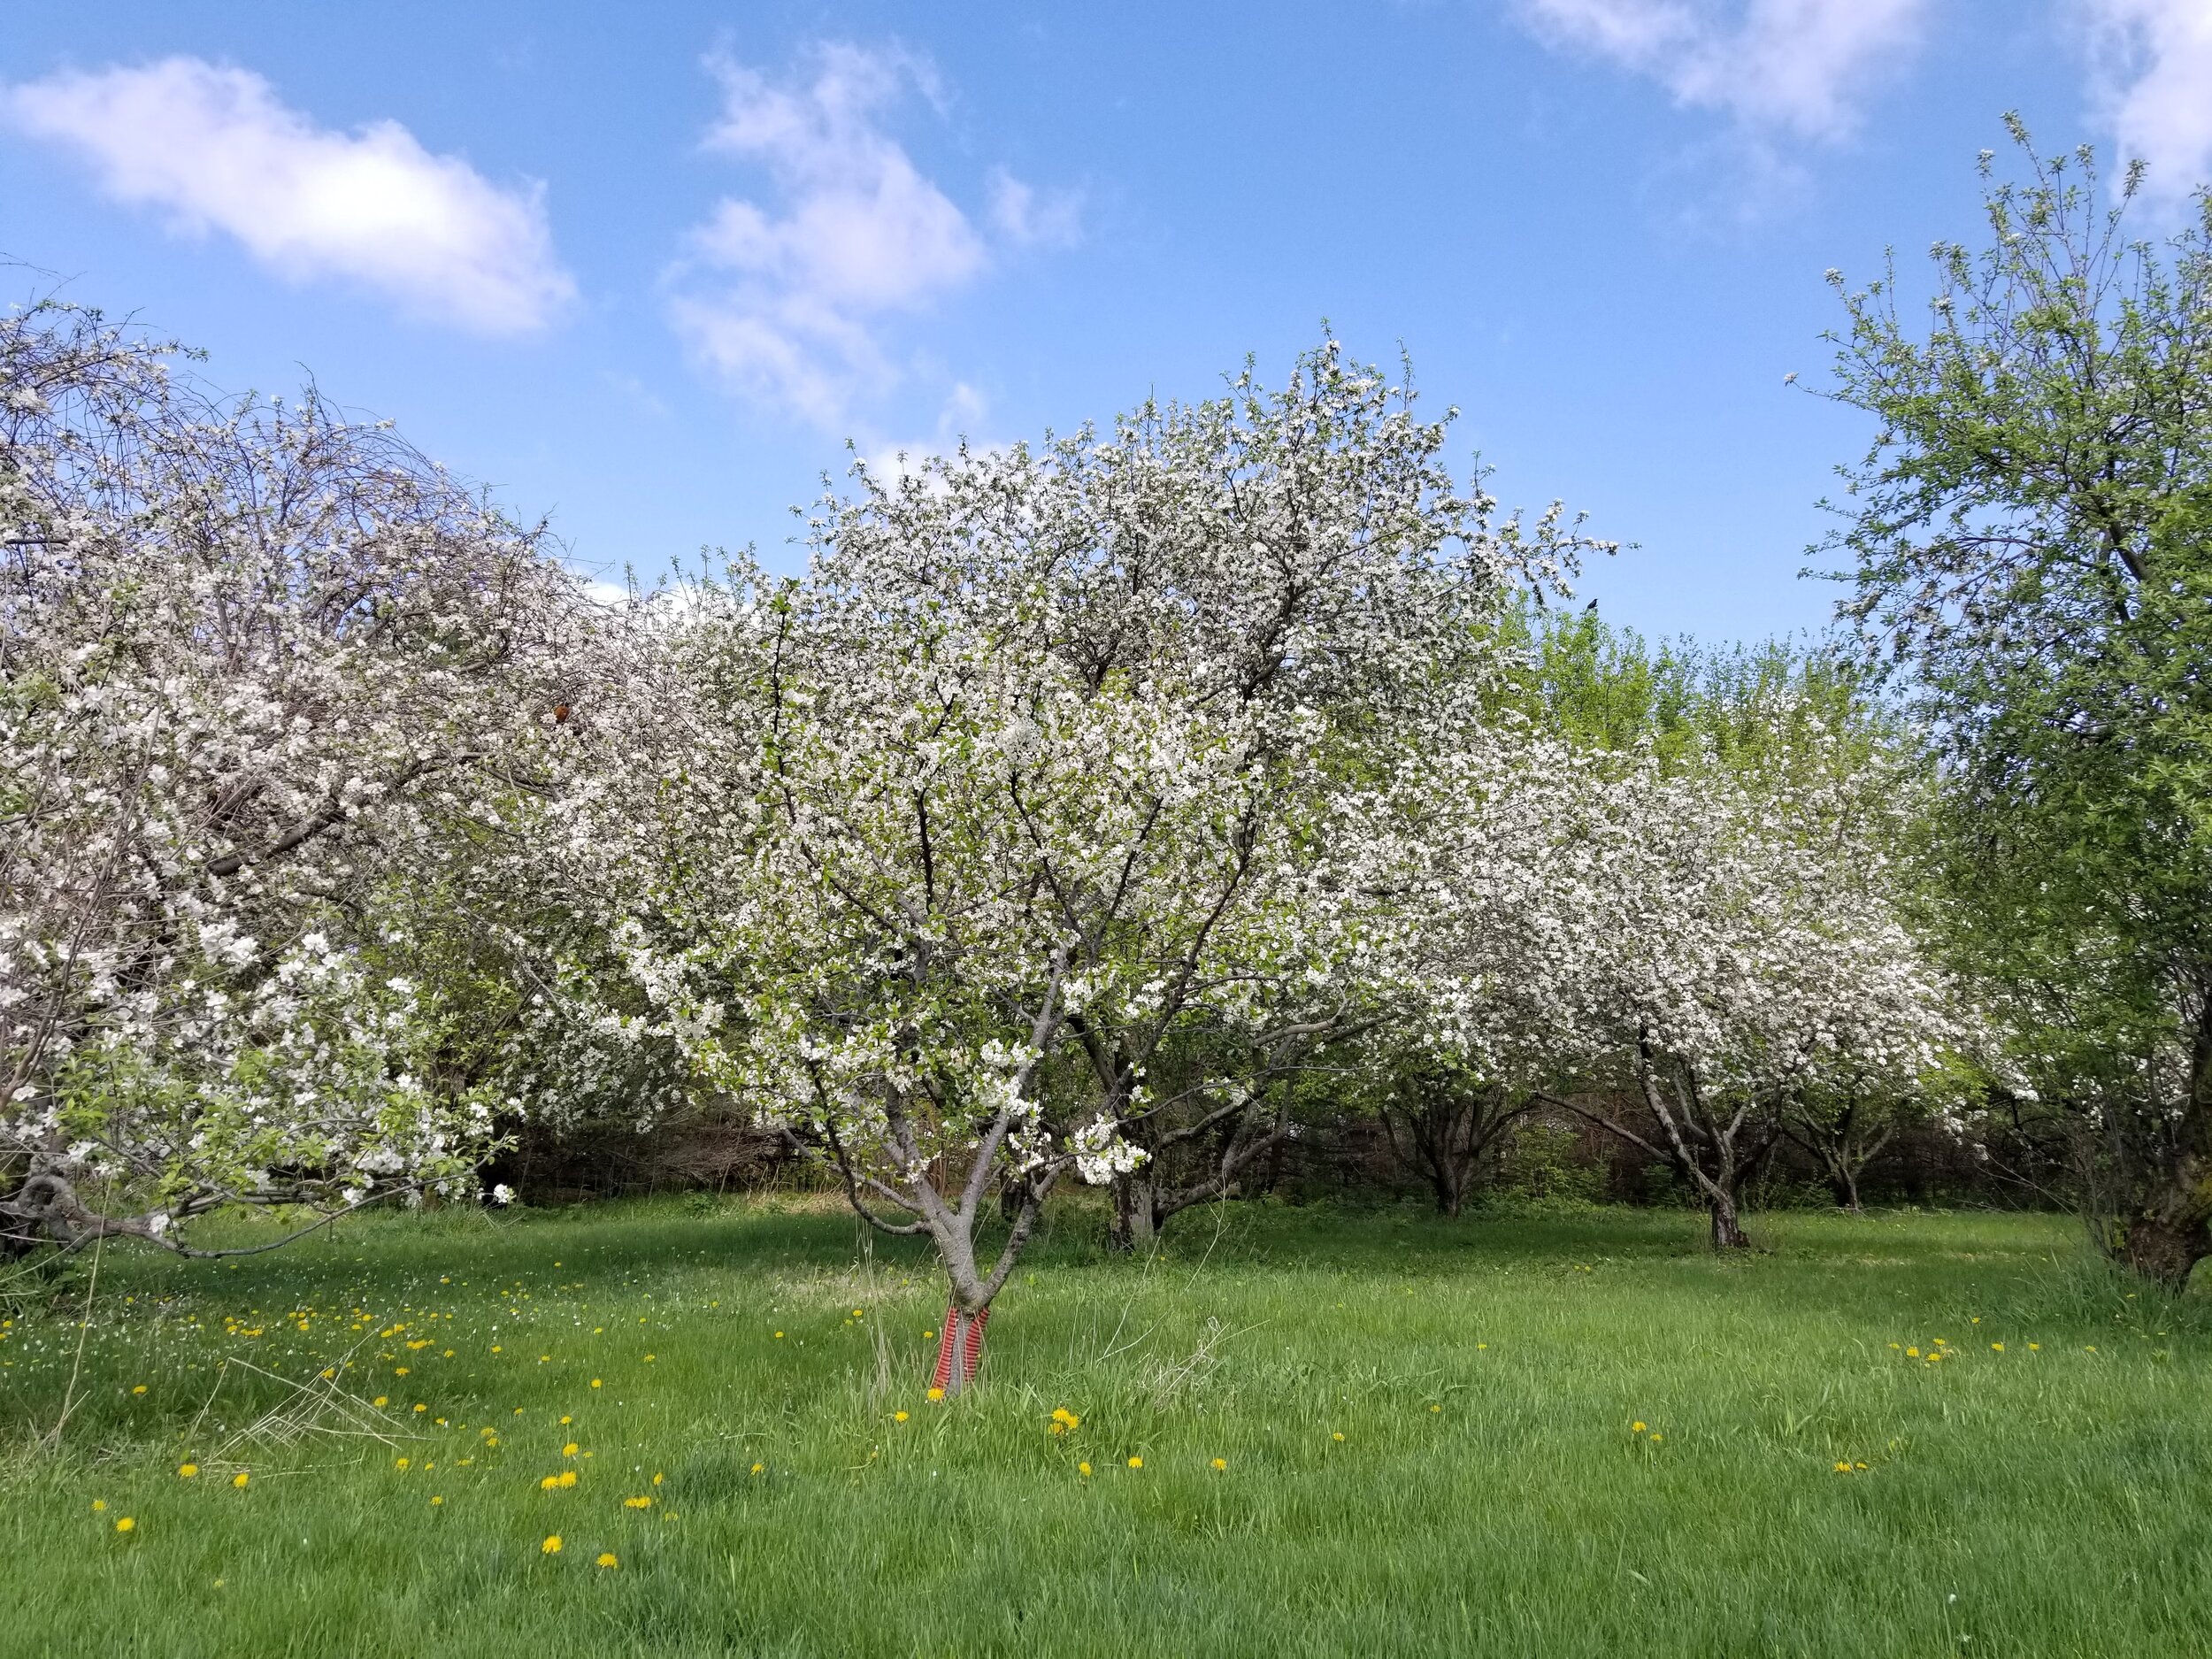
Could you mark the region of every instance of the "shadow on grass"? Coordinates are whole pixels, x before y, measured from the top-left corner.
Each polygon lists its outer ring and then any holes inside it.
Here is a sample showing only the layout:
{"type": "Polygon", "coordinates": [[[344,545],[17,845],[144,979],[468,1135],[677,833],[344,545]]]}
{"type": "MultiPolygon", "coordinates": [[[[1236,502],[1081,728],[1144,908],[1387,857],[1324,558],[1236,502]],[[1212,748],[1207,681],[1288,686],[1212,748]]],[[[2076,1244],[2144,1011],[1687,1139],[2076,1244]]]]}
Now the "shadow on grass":
{"type": "MultiPolygon", "coordinates": [[[[1263,1202],[1217,1204],[1177,1217],[1149,1267],[1344,1274],[1399,1283],[1503,1273],[1580,1279],[1632,1273],[1681,1293],[1800,1314],[1809,1299],[1855,1324],[1996,1310],[2070,1333],[2122,1328],[2200,1335],[2212,1333],[2212,1299],[2200,1289],[2179,1300],[2124,1279],[2100,1260],[2069,1217],[1984,1211],[1767,1212],[1749,1218],[1757,1250],[1724,1258],[1709,1248],[1701,1211],[1593,1206],[1479,1210],[1449,1220],[1417,1203],[1289,1206],[1263,1202]]],[[[111,1284],[145,1295],[194,1294],[272,1307],[329,1298],[373,1279],[388,1290],[425,1290],[451,1278],[525,1288],[688,1270],[746,1276],[844,1271],[865,1252],[881,1267],[928,1283],[939,1275],[928,1242],[872,1233],[832,1195],[716,1201],[676,1197],[503,1213],[465,1210],[368,1216],[288,1249],[232,1263],[181,1262],[140,1253],[110,1263],[111,1284]]],[[[1102,1198],[1087,1192],[1056,1201],[1025,1256],[1021,1271],[1120,1276],[1148,1265],[1108,1250],[1102,1198]]],[[[277,1225],[254,1217],[219,1223],[210,1233],[225,1243],[251,1241],[277,1225]]],[[[995,1249],[999,1234],[987,1226],[984,1249],[995,1249]]]]}

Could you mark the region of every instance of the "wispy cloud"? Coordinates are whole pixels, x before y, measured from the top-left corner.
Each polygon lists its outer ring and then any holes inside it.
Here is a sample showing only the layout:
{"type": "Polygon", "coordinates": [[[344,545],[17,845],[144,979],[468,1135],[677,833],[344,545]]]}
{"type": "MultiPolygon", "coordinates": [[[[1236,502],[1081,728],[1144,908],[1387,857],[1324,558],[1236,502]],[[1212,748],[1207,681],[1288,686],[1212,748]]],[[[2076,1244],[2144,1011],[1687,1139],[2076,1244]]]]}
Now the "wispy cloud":
{"type": "MultiPolygon", "coordinates": [[[[811,49],[803,74],[786,83],[726,58],[710,64],[724,88],[723,111],[706,137],[707,147],[760,166],[779,199],[772,210],[746,197],[725,197],[692,233],[672,284],[672,317],[696,352],[741,391],[828,427],[845,422],[853,405],[884,394],[900,376],[879,334],[887,316],[918,311],[977,281],[993,264],[989,240],[885,127],[885,117],[916,94],[941,109],[942,93],[928,62],[904,51],[830,43],[811,49]]],[[[991,177],[992,225],[1008,244],[1066,242],[1076,234],[1073,199],[1041,196],[1000,170],[991,177]]]]}
{"type": "Polygon", "coordinates": [[[987,401],[973,386],[956,381],[946,396],[931,436],[902,440],[875,439],[859,446],[861,457],[879,479],[887,481],[921,475],[932,457],[952,456],[964,443],[972,452],[985,453],[1004,449],[1006,445],[984,434],[984,428],[990,417],[987,401]]]}
{"type": "Polygon", "coordinates": [[[1517,12],[1532,32],[1556,46],[1589,54],[1656,81],[1683,104],[1725,112],[1753,127],[1817,139],[1839,138],[1854,128],[1866,94],[1917,42],[1928,0],[1514,0],[1517,12]]]}
{"type": "Polygon", "coordinates": [[[2093,42],[2095,92],[2123,153],[2150,164],[2145,188],[2153,197],[2172,202],[2212,181],[2212,5],[2205,0],[2080,0],[2093,42]]]}
{"type": "Polygon", "coordinates": [[[144,66],[67,73],[0,88],[0,119],[21,133],[66,147],[90,163],[101,189],[116,201],[162,212],[174,229],[194,235],[217,231],[237,240],[256,260],[290,280],[338,278],[373,288],[425,317],[488,334],[526,332],[548,324],[574,296],[574,284],[555,256],[539,185],[499,188],[457,157],[430,153],[402,125],[385,119],[348,134],[321,127],[284,104],[261,75],[190,57],[173,57],[144,66]]]}
{"type": "Polygon", "coordinates": [[[1073,246],[1081,240],[1083,199],[1080,192],[1072,190],[1041,190],[1020,180],[1001,167],[993,170],[987,181],[992,222],[1009,242],[1018,245],[1063,248],[1073,246]]]}

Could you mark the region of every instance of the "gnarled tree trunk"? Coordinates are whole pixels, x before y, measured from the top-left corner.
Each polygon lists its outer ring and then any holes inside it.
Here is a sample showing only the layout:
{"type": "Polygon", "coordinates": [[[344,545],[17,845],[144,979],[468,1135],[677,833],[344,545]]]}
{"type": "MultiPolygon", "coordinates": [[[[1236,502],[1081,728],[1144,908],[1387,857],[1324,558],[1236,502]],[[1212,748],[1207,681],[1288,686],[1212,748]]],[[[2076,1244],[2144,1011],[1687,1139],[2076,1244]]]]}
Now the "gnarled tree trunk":
{"type": "Polygon", "coordinates": [[[1740,1225],[1739,1194],[1732,1190],[1709,1191],[1708,1197],[1711,1245],[1717,1250],[1730,1250],[1748,1248],[1749,1241],[1740,1225]]]}
{"type": "Polygon", "coordinates": [[[1826,1113],[1799,1099],[1784,1106],[1783,1133],[1818,1161],[1839,1208],[1853,1215],[1863,1214],[1858,1186],[1860,1175],[1890,1141],[1897,1129],[1893,1116],[1884,1114],[1870,1121],[1865,1102],[1855,1096],[1847,1099],[1839,1110],[1826,1113]]]}
{"type": "Polygon", "coordinates": [[[1830,1181],[1832,1194],[1839,1208],[1852,1215],[1863,1215],[1863,1210],[1859,1193],[1856,1171],[1846,1164],[1830,1170],[1830,1181]]]}
{"type": "Polygon", "coordinates": [[[1149,1164],[1144,1169],[1116,1176],[1112,1184],[1112,1212],[1110,1223],[1109,1243],[1114,1250],[1127,1253],[1148,1253],[1156,1241],[1160,1220],[1157,1209],[1159,1185],[1149,1174],[1149,1164]]]}
{"type": "Polygon", "coordinates": [[[2119,1219],[2109,1232],[2115,1256],[2131,1270],[2177,1294],[2186,1286],[2197,1264],[2212,1253],[2212,996],[2200,1009],[2182,1099],[2170,1112],[2163,1112],[2156,1133],[2158,1155],[2139,1187],[2133,1213],[2119,1219]]]}
{"type": "Polygon", "coordinates": [[[1398,1102],[1383,1106],[1379,1113],[1393,1153],[1400,1163],[1421,1174],[1429,1182],[1439,1213],[1455,1219],[1478,1181],[1481,1157],[1527,1110],[1525,1105],[1509,1106],[1503,1085],[1475,1087],[1446,1078],[1424,1077],[1407,1080],[1398,1102]]]}
{"type": "Polygon", "coordinates": [[[1113,1210],[1109,1234],[1110,1248],[1125,1252],[1149,1250],[1171,1217],[1200,1204],[1236,1194],[1243,1171],[1289,1138],[1294,1129],[1286,1115],[1264,1113],[1256,1100],[1243,1104],[1232,1121],[1225,1112],[1210,1113],[1197,1124],[1170,1129],[1151,1137],[1148,1160],[1137,1170],[1113,1178],[1113,1210]],[[1230,1122],[1221,1149],[1202,1178],[1178,1185],[1167,1178],[1167,1156],[1226,1121],[1230,1122]]]}
{"type": "Polygon", "coordinates": [[[1712,1248],[1722,1252],[1749,1248],[1740,1220],[1742,1190],[1773,1148],[1781,1133],[1779,1114],[1746,1097],[1731,1105],[1709,1099],[1692,1068],[1679,1060],[1662,1058],[1647,1033],[1639,1036],[1635,1071],[1644,1103],[1661,1132],[1657,1145],[1608,1115],[1563,1099],[1550,1101],[1671,1164],[1692,1185],[1708,1209],[1712,1248]],[[1671,1074],[1662,1082],[1662,1066],[1671,1074]]]}

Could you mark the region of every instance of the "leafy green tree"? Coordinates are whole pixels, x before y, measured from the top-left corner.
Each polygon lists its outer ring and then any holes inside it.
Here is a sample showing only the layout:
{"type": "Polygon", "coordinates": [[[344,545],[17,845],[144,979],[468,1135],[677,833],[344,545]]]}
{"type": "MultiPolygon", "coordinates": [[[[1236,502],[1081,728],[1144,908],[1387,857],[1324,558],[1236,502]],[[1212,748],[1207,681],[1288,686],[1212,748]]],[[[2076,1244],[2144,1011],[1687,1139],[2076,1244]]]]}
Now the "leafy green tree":
{"type": "Polygon", "coordinates": [[[2162,246],[2130,237],[2124,220],[2143,174],[2136,165],[2110,190],[2088,150],[2043,158],[2016,117],[2008,120],[2027,169],[2019,180],[1999,180],[1984,152],[1988,246],[1936,245],[1928,322],[1908,321],[1894,272],[1857,290],[1830,273],[1847,312],[1830,397],[1874,415],[1878,435],[1847,479],[1847,524],[1827,545],[1850,560],[1847,615],[1941,738],[1949,786],[1943,850],[1962,954],[2015,1015],[2016,1092],[2063,1105],[2079,1125],[2085,1189],[2108,1249],[2150,1278],[2178,1286],[2212,1247],[2212,196],[2197,195],[2193,217],[2162,246]]]}

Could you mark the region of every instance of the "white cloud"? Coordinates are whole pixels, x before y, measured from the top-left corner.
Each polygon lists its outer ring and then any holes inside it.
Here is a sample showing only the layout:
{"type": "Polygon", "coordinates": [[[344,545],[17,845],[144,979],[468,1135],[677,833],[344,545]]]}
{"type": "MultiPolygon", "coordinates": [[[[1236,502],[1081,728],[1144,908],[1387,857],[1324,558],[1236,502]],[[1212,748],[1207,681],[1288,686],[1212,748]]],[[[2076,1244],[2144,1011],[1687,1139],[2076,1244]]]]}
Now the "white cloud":
{"type": "Polygon", "coordinates": [[[414,312],[482,333],[517,333],[544,326],[574,296],[574,284],[555,257],[539,185],[502,190],[456,157],[432,155],[400,124],[378,120],[349,135],[322,128],[283,104],[259,74],[178,56],[143,66],[62,74],[0,88],[0,118],[21,132],[71,148],[91,163],[102,190],[124,204],[158,210],[182,233],[221,232],[237,239],[257,260],[293,281],[336,276],[392,296],[414,312]]]}
{"type": "Polygon", "coordinates": [[[631,597],[631,589],[628,585],[617,583],[600,579],[588,578],[580,581],[584,592],[592,602],[600,605],[620,608],[627,605],[631,597]]]}
{"type": "Polygon", "coordinates": [[[1592,54],[1660,82],[1683,104],[1724,111],[1752,126],[1818,138],[1839,137],[1855,125],[1858,101],[1869,87],[1916,44],[1928,0],[1516,0],[1517,10],[1534,33],[1555,44],[1592,54]]]}
{"type": "MultiPolygon", "coordinates": [[[[774,211],[748,198],[725,197],[687,238],[687,257],[676,271],[671,311],[679,329],[708,363],[743,391],[828,427],[842,424],[852,403],[887,392],[899,373],[879,336],[883,318],[918,310],[978,280],[991,265],[990,247],[972,222],[883,127],[883,116],[913,92],[941,108],[941,92],[927,63],[904,52],[831,43],[812,50],[806,75],[787,85],[727,59],[710,65],[724,87],[723,112],[707,134],[707,147],[763,168],[781,201],[774,211]]],[[[1062,198],[1041,196],[1002,171],[993,175],[994,225],[1009,243],[1048,242],[1072,238],[1074,208],[1062,198]]]]}
{"type": "Polygon", "coordinates": [[[861,455],[873,474],[887,482],[921,476],[927,462],[933,457],[952,456],[964,442],[972,453],[984,454],[1002,451],[1008,445],[979,434],[990,412],[987,399],[972,385],[956,381],[944,398],[931,437],[902,441],[875,439],[861,446],[861,455]]]}
{"type": "Polygon", "coordinates": [[[1010,243],[1061,248],[1074,246],[1081,238],[1082,194],[1071,190],[1041,191],[1018,180],[1002,167],[994,169],[987,181],[992,221],[1010,243]]]}
{"type": "Polygon", "coordinates": [[[982,268],[985,250],[959,208],[918,172],[902,148],[879,127],[875,119],[913,77],[927,87],[926,73],[903,57],[833,45],[823,50],[812,85],[797,91],[771,86],[758,73],[730,62],[717,65],[725,88],[725,111],[708,137],[708,147],[762,163],[792,201],[788,215],[773,220],[750,202],[726,199],[699,236],[703,251],[716,262],[747,275],[806,289],[833,303],[862,310],[910,305],[961,283],[982,268]]]}
{"type": "Polygon", "coordinates": [[[2208,0],[2085,0],[2084,10],[2093,33],[2097,96],[2124,155],[2150,164],[2145,189],[2151,196],[2171,203],[2212,180],[2212,12],[2208,0]]]}

